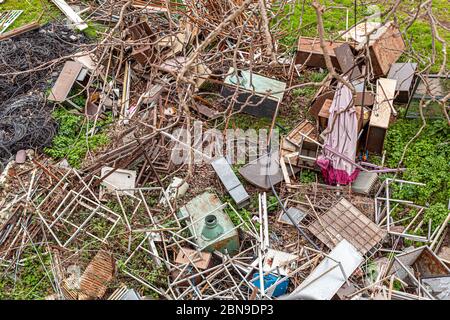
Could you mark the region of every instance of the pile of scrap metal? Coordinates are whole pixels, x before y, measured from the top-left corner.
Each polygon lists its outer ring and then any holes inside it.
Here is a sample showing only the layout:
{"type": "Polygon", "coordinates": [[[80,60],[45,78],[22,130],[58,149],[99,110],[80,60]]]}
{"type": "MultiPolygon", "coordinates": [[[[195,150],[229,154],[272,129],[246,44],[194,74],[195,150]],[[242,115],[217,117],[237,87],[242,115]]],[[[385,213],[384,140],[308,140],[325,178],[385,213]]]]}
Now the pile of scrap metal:
{"type": "MultiPolygon", "coordinates": [[[[447,246],[449,216],[437,225],[427,219],[427,208],[402,199],[393,199],[392,187],[396,184],[421,186],[413,182],[389,179],[378,182],[378,173],[399,170],[380,167],[357,159],[357,150],[381,151],[396,99],[411,99],[410,89],[398,84],[404,65],[395,64],[405,46],[398,29],[391,23],[381,26],[367,40],[359,25],[347,33],[354,41],[326,43],[333,65],[350,88],[330,76],[314,99],[310,109],[318,123],[302,120],[276,144],[274,137],[276,120],[289,88],[288,81],[299,64],[312,68],[325,68],[325,58],[318,39],[301,38],[290,68],[280,62],[274,51],[279,35],[268,36],[261,22],[269,9],[256,0],[184,1],[136,1],[98,1],[90,8],[92,20],[109,26],[93,48],[82,47],[65,60],[46,94],[46,106],[62,106],[82,116],[94,135],[98,123],[110,111],[115,121],[108,132],[111,142],[106,148],[88,153],[80,168],[72,168],[65,159],[52,159],[31,150],[48,144],[56,130],[53,121],[40,126],[49,132],[39,135],[28,126],[38,144],[28,144],[17,138],[0,177],[0,270],[5,283],[14,284],[32,261],[44,271],[48,286],[45,299],[97,299],[122,300],[158,299],[191,300],[228,299],[263,300],[288,299],[449,299],[449,261],[442,253],[447,246]],[[253,160],[238,169],[219,147],[208,153],[203,145],[212,145],[214,134],[202,134],[202,130],[233,127],[233,116],[241,112],[273,121],[267,139],[260,144],[253,160]],[[299,174],[306,169],[322,170],[325,182],[302,183],[299,174]],[[76,104],[74,97],[84,96],[85,106],[76,104]],[[420,242],[421,248],[409,248],[410,241],[420,242]],[[409,221],[406,228],[399,228],[399,221],[409,221]],[[426,227],[427,236],[416,235],[426,227]]],[[[85,21],[63,0],[52,0],[64,13],[72,27],[85,30],[85,21]]],[[[11,135],[0,126],[0,148],[11,140],[11,135]]],[[[14,285],[5,285],[5,295],[14,291],[14,285]]],[[[226,137],[239,144],[239,137],[226,137]]],[[[16,130],[27,137],[28,130],[16,130]]]]}

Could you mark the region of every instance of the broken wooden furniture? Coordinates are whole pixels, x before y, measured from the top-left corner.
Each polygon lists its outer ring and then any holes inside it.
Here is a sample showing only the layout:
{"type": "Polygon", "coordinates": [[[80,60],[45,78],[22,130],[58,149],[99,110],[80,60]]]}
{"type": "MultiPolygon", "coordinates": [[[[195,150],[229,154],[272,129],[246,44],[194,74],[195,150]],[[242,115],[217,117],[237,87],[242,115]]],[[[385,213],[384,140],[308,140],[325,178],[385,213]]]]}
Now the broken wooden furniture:
{"type": "Polygon", "coordinates": [[[375,99],[375,95],[366,85],[365,87],[364,79],[359,79],[351,82],[356,92],[356,96],[355,105],[358,106],[362,106],[366,107],[369,106],[373,106],[375,99]]]}
{"type": "Polygon", "coordinates": [[[324,102],[324,103],[318,114],[318,119],[319,131],[321,132],[326,129],[328,125],[328,121],[330,113],[329,111],[333,101],[333,99],[326,99],[324,102]]]}
{"type": "Polygon", "coordinates": [[[375,104],[371,114],[366,141],[366,150],[374,153],[381,154],[383,149],[384,141],[391,117],[391,113],[395,112],[393,105],[393,101],[395,96],[396,80],[382,78],[377,80],[377,91],[375,104]]]}
{"type": "MultiPolygon", "coordinates": [[[[336,87],[336,81],[329,80],[326,84],[321,87],[313,98],[310,106],[309,113],[313,116],[318,120],[318,114],[325,104],[326,100],[333,100],[334,98],[336,87]]],[[[370,107],[374,104],[375,95],[368,87],[364,85],[364,79],[356,79],[351,82],[354,87],[356,94],[355,106],[359,106],[370,107]]]]}
{"type": "MultiPolygon", "coordinates": [[[[326,69],[326,65],[324,55],[321,47],[319,38],[300,37],[298,43],[295,63],[298,64],[305,65],[309,67],[323,68],[326,69]]],[[[325,44],[332,63],[334,68],[340,69],[340,65],[337,58],[335,50],[346,42],[338,41],[333,41],[325,40],[325,44]]]]}
{"type": "MultiPolygon", "coordinates": [[[[83,84],[86,83],[88,70],[81,63],[74,61],[67,61],[64,66],[55,83],[48,97],[49,101],[61,103],[67,103],[71,106],[79,110],[82,108],[74,103],[69,96],[72,88],[83,88],[83,84]]],[[[85,95],[85,92],[79,94],[85,95]]]]}
{"type": "Polygon", "coordinates": [[[175,260],[175,264],[180,267],[179,269],[175,269],[171,272],[171,276],[175,279],[182,278],[188,278],[190,279],[180,283],[177,285],[184,286],[188,286],[193,285],[200,283],[202,279],[200,274],[196,274],[199,272],[204,271],[212,267],[212,254],[208,252],[197,251],[186,247],[181,247],[175,260]],[[195,277],[191,277],[192,275],[196,275],[195,277]]]}
{"type": "Polygon", "coordinates": [[[247,206],[250,202],[250,197],[239,180],[236,176],[232,169],[230,165],[224,157],[220,157],[210,162],[213,168],[223,184],[237,205],[238,209],[247,206]]]}
{"type": "Polygon", "coordinates": [[[102,298],[105,294],[108,287],[109,282],[113,280],[115,269],[115,262],[112,253],[105,250],[100,250],[94,257],[87,267],[80,279],[80,294],[78,295],[78,299],[82,300],[102,298]]]}
{"type": "Polygon", "coordinates": [[[307,120],[304,120],[295,127],[281,142],[281,159],[280,163],[284,172],[284,166],[293,167],[291,166],[299,167],[314,168],[316,159],[319,151],[319,146],[315,141],[319,140],[316,128],[312,123],[307,120]]]}
{"type": "Polygon", "coordinates": [[[178,214],[179,218],[185,220],[191,233],[194,237],[200,251],[204,250],[210,252],[216,250],[223,253],[227,253],[232,256],[239,252],[239,236],[236,228],[228,215],[224,210],[225,206],[214,193],[205,192],[190,201],[180,209],[178,214]]]}
{"type": "Polygon", "coordinates": [[[278,105],[283,100],[284,92],[286,88],[286,83],[253,73],[247,70],[235,70],[231,67],[228,72],[223,85],[221,93],[225,98],[232,98],[236,91],[238,91],[236,101],[229,101],[229,103],[234,103],[234,109],[258,117],[267,117],[272,119],[276,111],[278,105]]]}
{"type": "Polygon", "coordinates": [[[339,64],[342,74],[346,77],[351,81],[356,79],[361,78],[362,75],[358,65],[352,49],[349,43],[344,43],[339,46],[334,48],[333,49],[334,53],[339,64]]]}
{"type": "Polygon", "coordinates": [[[319,88],[311,101],[309,110],[308,113],[318,120],[318,115],[323,105],[327,99],[331,99],[331,101],[334,97],[335,91],[335,85],[332,80],[328,80],[324,85],[319,88]]]}
{"type": "Polygon", "coordinates": [[[144,44],[133,45],[131,55],[137,62],[143,66],[147,66],[151,63],[155,62],[157,58],[158,54],[151,43],[155,43],[156,37],[149,24],[145,21],[141,21],[128,27],[128,31],[130,34],[133,41],[138,43],[142,42],[146,43],[144,44]]]}
{"type": "Polygon", "coordinates": [[[408,103],[412,96],[413,91],[416,85],[417,79],[415,73],[416,73],[418,64],[416,63],[394,63],[391,67],[387,78],[397,80],[395,102],[404,103],[408,103]]]}
{"type": "Polygon", "coordinates": [[[367,34],[371,33],[368,43],[369,47],[372,69],[374,76],[382,76],[387,75],[393,63],[395,63],[402,54],[405,48],[405,44],[400,30],[393,22],[389,22],[384,25],[374,22],[362,22],[350,29],[346,34],[358,43],[356,47],[357,50],[362,50],[367,43],[367,34]]]}
{"type": "MultiPolygon", "coordinates": [[[[318,119],[319,127],[320,132],[324,131],[327,127],[328,125],[328,121],[330,114],[329,110],[332,104],[332,100],[328,98],[325,102],[318,115],[318,119]]],[[[358,123],[358,134],[364,126],[369,122],[369,118],[370,112],[368,108],[364,108],[364,114],[361,122],[361,117],[362,107],[360,106],[356,106],[355,108],[356,112],[356,116],[358,123]]]]}

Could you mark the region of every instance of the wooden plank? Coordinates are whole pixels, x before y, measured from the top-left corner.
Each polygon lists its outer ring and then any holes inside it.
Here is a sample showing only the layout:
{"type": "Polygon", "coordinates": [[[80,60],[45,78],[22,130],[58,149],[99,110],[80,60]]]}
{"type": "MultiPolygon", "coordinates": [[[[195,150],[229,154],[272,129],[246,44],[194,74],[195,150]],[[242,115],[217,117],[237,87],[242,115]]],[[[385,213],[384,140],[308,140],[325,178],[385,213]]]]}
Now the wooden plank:
{"type": "Polygon", "coordinates": [[[30,31],[34,30],[40,27],[40,24],[37,22],[33,22],[28,24],[27,24],[4,33],[0,35],[0,41],[12,38],[19,35],[24,33],[30,31]]]}
{"type": "Polygon", "coordinates": [[[73,61],[67,61],[62,70],[48,98],[49,101],[61,102],[65,101],[71,89],[83,66],[81,63],[73,61]]]}
{"type": "MultiPolygon", "coordinates": [[[[298,43],[296,59],[296,64],[304,64],[311,67],[326,68],[325,60],[321,46],[319,38],[300,37],[298,43]]],[[[339,46],[344,42],[340,41],[332,41],[326,40],[325,45],[330,56],[332,63],[335,68],[339,68],[339,64],[333,49],[339,46]]]]}
{"type": "Polygon", "coordinates": [[[291,182],[287,169],[284,159],[283,155],[281,158],[280,156],[280,164],[283,176],[285,181],[288,186],[291,185],[291,182]]]}
{"type": "Polygon", "coordinates": [[[377,82],[377,90],[375,100],[375,104],[370,120],[370,126],[386,129],[388,128],[391,114],[393,107],[393,100],[395,96],[395,92],[397,81],[392,79],[380,78],[377,82]]]}
{"type": "Polygon", "coordinates": [[[73,22],[78,30],[82,31],[88,28],[88,26],[74,10],[63,0],[52,0],[52,1],[67,17],[67,18],[73,22]]]}
{"type": "Polygon", "coordinates": [[[349,76],[350,80],[352,80],[361,77],[361,73],[359,68],[356,64],[356,59],[353,53],[349,44],[345,43],[333,49],[335,54],[341,70],[343,74],[349,76]]]}
{"type": "Polygon", "coordinates": [[[175,263],[183,265],[186,264],[190,264],[191,260],[194,265],[201,270],[205,270],[210,267],[212,255],[208,252],[200,252],[189,248],[183,247],[182,247],[179,252],[176,258],[175,263]]]}

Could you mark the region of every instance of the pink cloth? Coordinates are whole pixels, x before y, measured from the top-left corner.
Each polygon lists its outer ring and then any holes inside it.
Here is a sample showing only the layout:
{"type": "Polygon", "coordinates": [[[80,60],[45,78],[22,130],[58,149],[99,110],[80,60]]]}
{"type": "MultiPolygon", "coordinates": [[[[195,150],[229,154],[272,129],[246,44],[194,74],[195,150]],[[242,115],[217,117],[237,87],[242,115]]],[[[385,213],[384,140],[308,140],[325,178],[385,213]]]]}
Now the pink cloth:
{"type": "Polygon", "coordinates": [[[353,161],[355,160],[358,134],[357,129],[357,121],[356,112],[353,103],[352,94],[349,88],[340,83],[334,96],[332,104],[330,108],[330,115],[328,121],[328,131],[332,126],[332,131],[326,137],[322,154],[318,157],[317,164],[321,169],[323,177],[326,183],[333,185],[337,184],[346,185],[350,183],[356,179],[359,171],[354,165],[343,157],[339,156],[340,154],[353,161]],[[337,112],[347,109],[347,110],[337,115],[337,112]],[[336,152],[336,154],[328,150],[330,149],[336,152]],[[348,108],[349,105],[352,107],[348,108]]]}

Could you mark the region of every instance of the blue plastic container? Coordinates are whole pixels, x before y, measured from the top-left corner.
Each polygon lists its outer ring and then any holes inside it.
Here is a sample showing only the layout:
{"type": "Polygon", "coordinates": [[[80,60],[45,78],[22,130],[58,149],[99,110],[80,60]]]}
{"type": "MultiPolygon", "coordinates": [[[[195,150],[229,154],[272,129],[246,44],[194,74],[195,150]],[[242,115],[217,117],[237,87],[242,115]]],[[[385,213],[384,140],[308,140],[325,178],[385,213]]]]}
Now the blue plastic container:
{"type": "MultiPolygon", "coordinates": [[[[277,297],[283,295],[287,292],[287,290],[289,283],[289,279],[286,279],[278,284],[275,289],[272,296],[277,297]]],[[[277,276],[273,274],[269,274],[264,276],[264,285],[265,291],[272,285],[282,277],[277,276]]],[[[260,289],[260,279],[258,278],[259,274],[260,273],[255,273],[253,276],[252,285],[253,283],[256,287],[260,289]]]]}

